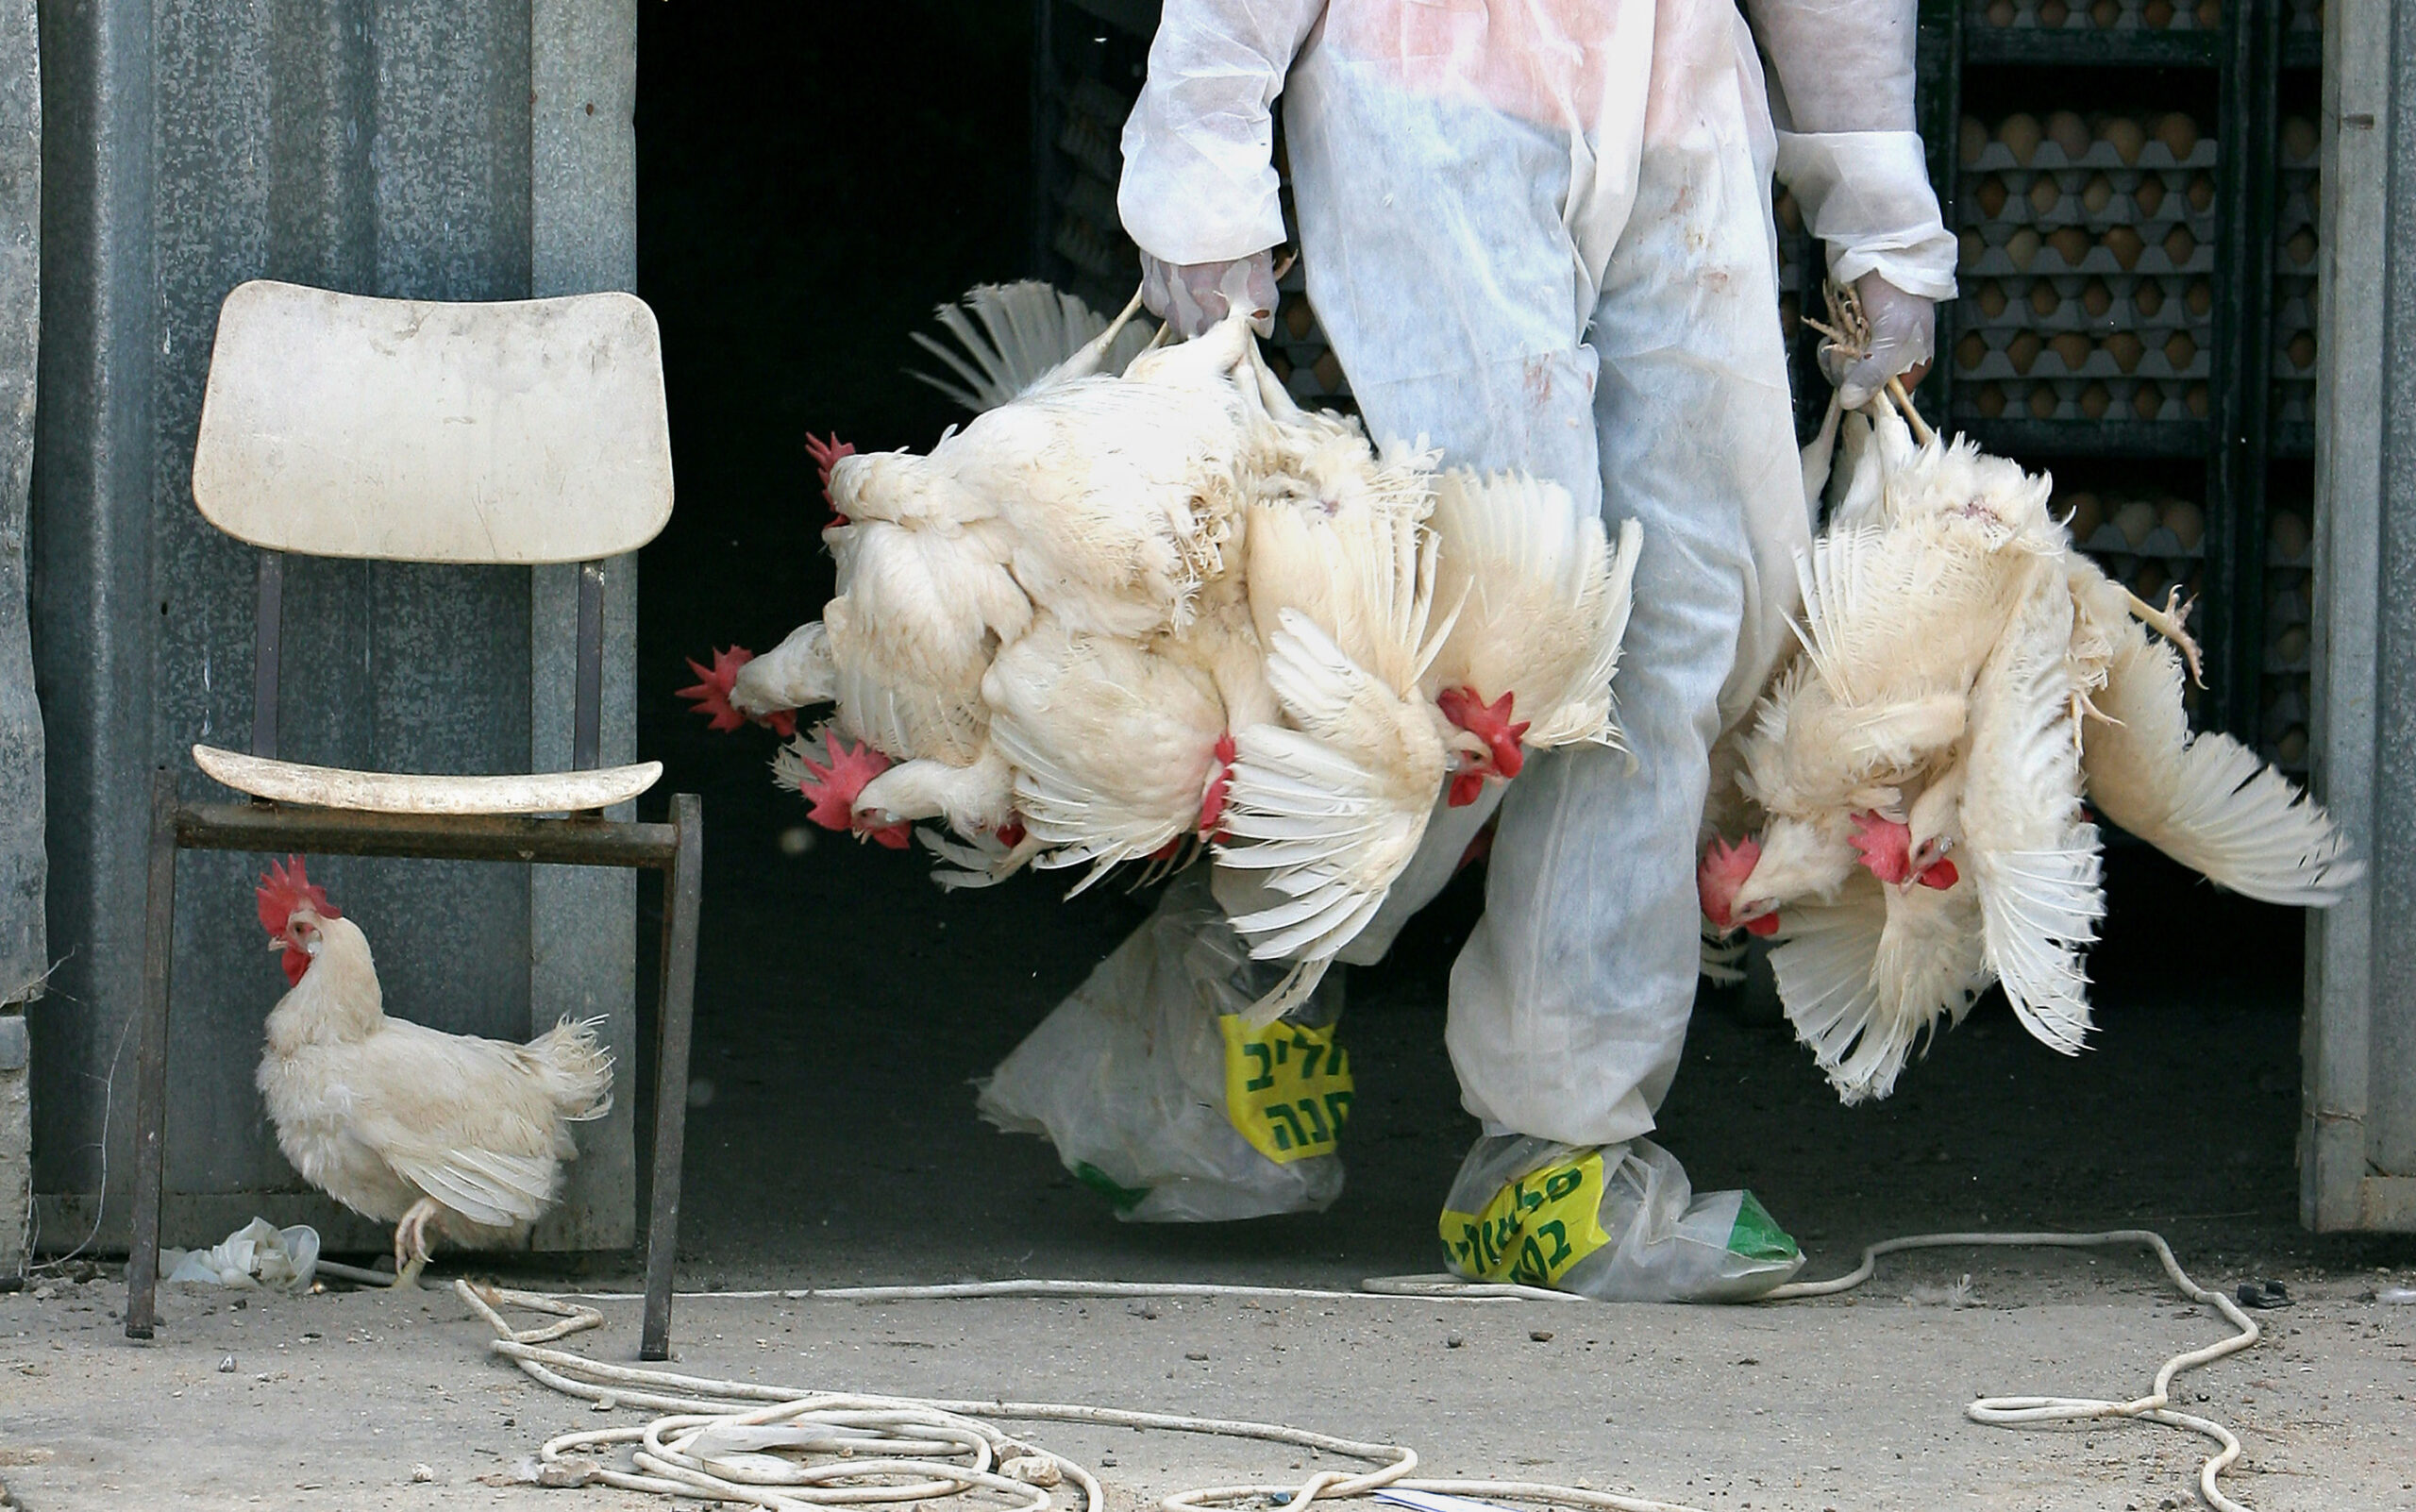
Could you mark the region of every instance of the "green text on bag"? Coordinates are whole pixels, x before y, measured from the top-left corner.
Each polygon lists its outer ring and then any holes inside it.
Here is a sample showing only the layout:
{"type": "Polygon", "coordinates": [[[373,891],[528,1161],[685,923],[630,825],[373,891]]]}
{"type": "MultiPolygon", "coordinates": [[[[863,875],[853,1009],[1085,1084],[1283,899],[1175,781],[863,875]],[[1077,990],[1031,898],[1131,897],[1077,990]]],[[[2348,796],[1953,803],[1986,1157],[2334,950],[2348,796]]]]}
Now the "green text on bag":
{"type": "Polygon", "coordinates": [[[1479,1215],[1444,1211],[1439,1230],[1453,1269],[1475,1279],[1552,1287],[1571,1267],[1611,1240],[1598,1219],[1604,1185],[1603,1158],[1598,1151],[1570,1163],[1544,1167],[1506,1184],[1479,1215]]]}
{"type": "Polygon", "coordinates": [[[1253,1031],[1238,1014],[1219,1017],[1226,1052],[1227,1112],[1233,1126],[1258,1151],[1279,1165],[1334,1151],[1355,1091],[1345,1052],[1334,1041],[1334,1031],[1280,1022],[1253,1031]]]}

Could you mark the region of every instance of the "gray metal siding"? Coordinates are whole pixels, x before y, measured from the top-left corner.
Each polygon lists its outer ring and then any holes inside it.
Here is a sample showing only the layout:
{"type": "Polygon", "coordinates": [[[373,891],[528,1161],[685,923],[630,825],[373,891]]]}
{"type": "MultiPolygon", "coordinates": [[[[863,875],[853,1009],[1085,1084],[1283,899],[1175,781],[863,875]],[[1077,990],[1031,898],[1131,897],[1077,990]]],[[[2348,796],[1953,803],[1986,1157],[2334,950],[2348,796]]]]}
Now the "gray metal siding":
{"type": "Polygon", "coordinates": [[[40,81],[33,0],[0,0],[0,1006],[31,996],[45,970],[42,731],[30,658],[26,596],[26,515],[36,400],[35,369],[39,326],[41,166],[40,81]]]}
{"type": "MultiPolygon", "coordinates": [[[[417,0],[400,4],[95,0],[44,8],[55,192],[46,263],[68,273],[53,284],[37,505],[37,669],[54,731],[49,766],[57,864],[49,911],[61,998],[35,1016],[38,1168],[53,1245],[91,1223],[101,1162],[104,1087],[116,1068],[103,1243],[121,1243],[131,1053],[123,1047],[139,972],[147,772],[174,761],[191,792],[207,789],[184,752],[195,739],[243,747],[249,728],[254,552],[210,530],[190,503],[190,456],[220,299],[239,281],[267,276],[384,296],[483,299],[631,285],[634,205],[629,149],[634,21],[629,0],[417,0]],[[544,95],[579,93],[585,152],[567,150],[544,95]],[[588,245],[562,247],[563,227],[587,233],[588,245]]],[[[279,753],[300,760],[404,770],[507,773],[567,748],[567,694],[553,707],[553,654],[531,641],[569,630],[529,572],[296,561],[288,567],[279,753]]],[[[441,1028],[519,1039],[566,1008],[611,1016],[625,1077],[632,1067],[634,886],[621,877],[568,890],[509,865],[327,858],[312,871],[371,935],[390,1009],[441,1028]],[[528,964],[539,936],[548,959],[578,964],[567,993],[528,964]]],[[[252,915],[257,857],[189,853],[180,864],[167,1181],[169,1242],[217,1238],[250,1211],[306,1215],[346,1243],[375,1233],[296,1191],[250,1083],[264,1015],[282,988],[252,915]]],[[[597,1249],[630,1241],[631,1148],[627,1112],[581,1131],[586,1156],[572,1207],[545,1241],[597,1249]]],[[[631,746],[632,605],[621,602],[608,658],[607,760],[631,746]]]]}

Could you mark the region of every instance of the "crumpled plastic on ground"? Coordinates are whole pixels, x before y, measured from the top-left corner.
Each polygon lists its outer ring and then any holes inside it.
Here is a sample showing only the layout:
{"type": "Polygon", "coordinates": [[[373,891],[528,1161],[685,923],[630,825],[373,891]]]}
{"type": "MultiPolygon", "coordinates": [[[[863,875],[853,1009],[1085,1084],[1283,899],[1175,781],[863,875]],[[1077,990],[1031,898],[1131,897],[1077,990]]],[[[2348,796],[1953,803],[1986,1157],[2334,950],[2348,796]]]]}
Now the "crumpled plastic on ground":
{"type": "Polygon", "coordinates": [[[320,1250],[320,1235],[307,1224],[279,1229],[264,1218],[258,1218],[213,1248],[193,1251],[163,1249],[159,1254],[159,1268],[163,1281],[243,1288],[261,1288],[295,1296],[308,1291],[313,1281],[320,1250]]]}
{"type": "Polygon", "coordinates": [[[1753,1299],[1791,1278],[1804,1262],[1800,1250],[1748,1190],[1696,1195],[1678,1159],[1646,1138],[1606,1147],[1572,1147],[1513,1133],[1480,1137],[1457,1174],[1439,1224],[1449,1267],[1470,1280],[1520,1283],[1616,1302],[1738,1302],[1753,1299]]]}
{"type": "Polygon", "coordinates": [[[1196,865],[1172,882],[1159,908],[979,1085],[978,1111],[999,1129],[1050,1138],[1067,1170],[1107,1198],[1127,1221],[1216,1221],[1327,1208],[1345,1184],[1337,1140],[1353,1093],[1347,1058],[1333,1040],[1342,1005],[1339,973],[1333,973],[1291,1017],[1259,1031],[1247,1028],[1241,1016],[1283,976],[1284,964],[1254,962],[1210,893],[1207,865],[1196,865]]]}

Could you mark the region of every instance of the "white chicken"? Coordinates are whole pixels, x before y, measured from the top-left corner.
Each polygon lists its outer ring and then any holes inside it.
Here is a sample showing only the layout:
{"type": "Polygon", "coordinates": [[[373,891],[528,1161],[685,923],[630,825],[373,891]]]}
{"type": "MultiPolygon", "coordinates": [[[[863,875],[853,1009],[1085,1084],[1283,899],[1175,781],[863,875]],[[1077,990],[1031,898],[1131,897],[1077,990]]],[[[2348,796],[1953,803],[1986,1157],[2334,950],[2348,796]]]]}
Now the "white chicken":
{"type": "Polygon", "coordinates": [[[1805,574],[1804,654],[1779,674],[1747,742],[1739,787],[1766,812],[1761,840],[1710,847],[1701,870],[1703,910],[1715,928],[1783,932],[1771,961],[1788,1016],[1845,1101],[1888,1095],[1906,1059],[1941,1021],[1958,1021],[1980,991],[2000,982],[2023,1026],[2052,1049],[2076,1053],[2090,1026],[2084,957],[2104,911],[2100,836],[2083,802],[2223,884],[2277,902],[2328,904],[2360,874],[2324,812],[2226,735],[2188,732],[2182,663],[2196,657],[2176,610],[2145,605],[2106,576],[2044,512],[2048,483],[1968,445],[1932,438],[1916,450],[1884,415],[1866,463],[1886,470],[1884,492],[1854,479],[1854,505],[1816,546],[1805,574]]]}
{"type": "Polygon", "coordinates": [[[516,1244],[559,1195],[562,1164],[578,1155],[570,1126],[605,1116],[612,1106],[612,1063],[596,1039],[596,1020],[562,1022],[526,1046],[448,1033],[386,1016],[370,948],[359,925],[342,916],[294,857],[289,867],[273,865],[258,889],[259,913],[292,986],[266,1018],[266,1050],[256,1076],[281,1150],[304,1179],[364,1218],[397,1222],[394,1243],[397,1285],[409,1285],[427,1263],[433,1235],[475,1249],[516,1244]]]}
{"type": "Polygon", "coordinates": [[[1260,1011],[1271,1017],[1304,999],[1334,954],[1365,925],[1413,855],[1445,783],[1457,800],[1518,773],[1522,747],[1618,739],[1610,691],[1639,542],[1631,526],[1617,546],[1558,489],[1517,476],[1442,475],[1422,446],[1371,447],[1354,421],[1300,411],[1260,360],[1245,311],[1191,343],[1140,349],[1112,374],[1116,329],[1037,285],[982,291],[942,320],[966,354],[926,341],[963,383],[942,386],[981,412],[922,457],[823,446],[839,588],[820,621],[692,690],[723,729],[830,701],[831,723],[781,752],[775,772],[809,798],[814,820],[897,848],[914,822],[936,818],[952,833],[923,832],[952,883],[991,882],[1023,865],[1086,868],[1079,888],[1121,864],[1175,865],[1211,842],[1235,924],[1256,956],[1295,966],[1260,1011]],[[1054,344],[1094,331],[1085,352],[1057,362],[1054,344]]]}

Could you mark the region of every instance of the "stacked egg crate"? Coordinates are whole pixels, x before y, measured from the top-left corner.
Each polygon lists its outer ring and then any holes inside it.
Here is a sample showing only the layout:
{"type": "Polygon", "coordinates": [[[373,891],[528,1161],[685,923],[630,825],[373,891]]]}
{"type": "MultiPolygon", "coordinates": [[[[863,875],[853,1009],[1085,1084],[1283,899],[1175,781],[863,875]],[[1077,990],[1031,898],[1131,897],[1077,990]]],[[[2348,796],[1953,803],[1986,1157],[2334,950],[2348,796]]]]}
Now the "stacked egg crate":
{"type": "Polygon", "coordinates": [[[2187,114],[2082,116],[2058,110],[2045,120],[2019,111],[1991,126],[1967,116],[1960,131],[1959,262],[1963,331],[1954,354],[1957,420],[2184,422],[2207,415],[2212,337],[2216,144],[2187,114]]]}
{"type": "Polygon", "coordinates": [[[2265,633],[2260,734],[2266,757],[2288,770],[2303,772],[2307,764],[2308,731],[2311,710],[2311,512],[2303,497],[2285,507],[2278,504],[2268,512],[2265,574],[2265,633]]]}
{"type": "Polygon", "coordinates": [[[1137,277],[1138,252],[1123,230],[1116,201],[1121,168],[1120,135],[1134,100],[1092,77],[1077,80],[1063,92],[1054,146],[1061,159],[1053,191],[1056,213],[1050,231],[1050,249],[1066,261],[1072,290],[1096,307],[1111,311],[1121,309],[1131,296],[1137,277]]]}
{"type": "MultiPolygon", "coordinates": [[[[1272,337],[1261,344],[1268,363],[1295,399],[1306,407],[1356,412],[1341,366],[1305,293],[1305,266],[1297,259],[1279,280],[1280,300],[1272,337]]],[[[1275,149],[1275,164],[1279,176],[1279,194],[1287,244],[1297,249],[1300,242],[1286,150],[1279,129],[1275,149]]]]}
{"type": "Polygon", "coordinates": [[[2211,31],[2221,25],[2221,0],[1974,0],[1967,11],[1967,25],[2005,29],[2093,31],[2211,31]]]}
{"type": "MultiPolygon", "coordinates": [[[[2133,489],[2110,488],[2103,492],[2058,488],[2051,506],[2067,520],[2072,538],[2109,574],[2141,598],[2161,605],[2170,590],[2178,586],[2187,599],[2199,596],[2203,587],[2206,520],[2202,505],[2172,493],[2148,494],[2133,489]]],[[[2193,685],[2184,696],[2194,715],[2198,691],[2193,685]]]]}
{"type": "Polygon", "coordinates": [[[2279,428],[2304,428],[2312,426],[2317,357],[2316,320],[2318,223],[2321,188],[2318,174],[2319,133],[2313,121],[2300,115],[2284,119],[2279,134],[2274,228],[2270,420],[2279,428]]]}

